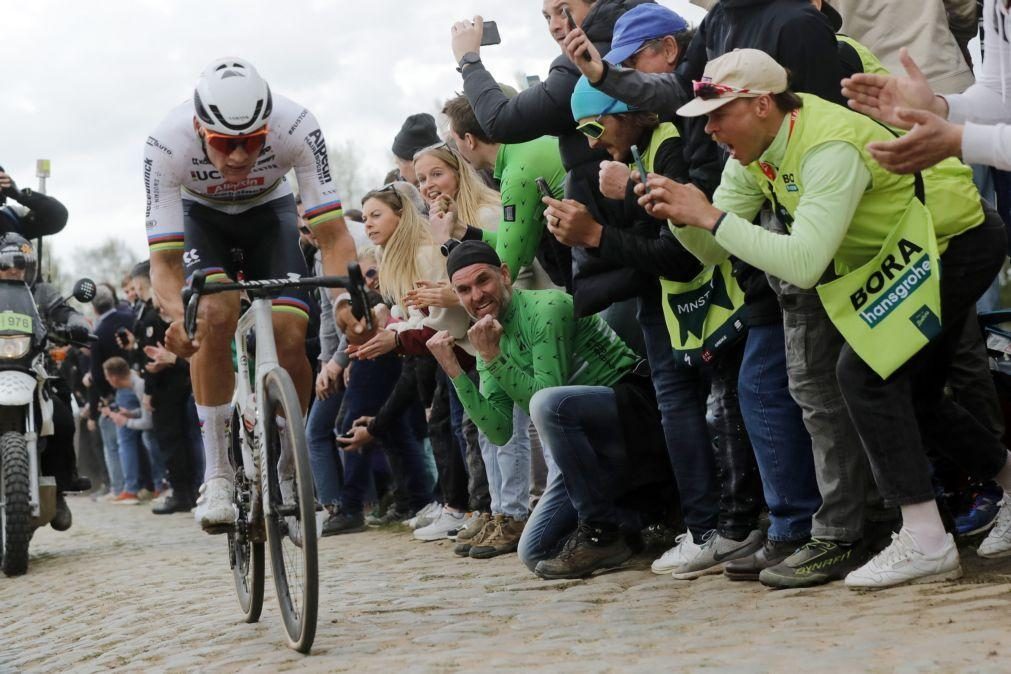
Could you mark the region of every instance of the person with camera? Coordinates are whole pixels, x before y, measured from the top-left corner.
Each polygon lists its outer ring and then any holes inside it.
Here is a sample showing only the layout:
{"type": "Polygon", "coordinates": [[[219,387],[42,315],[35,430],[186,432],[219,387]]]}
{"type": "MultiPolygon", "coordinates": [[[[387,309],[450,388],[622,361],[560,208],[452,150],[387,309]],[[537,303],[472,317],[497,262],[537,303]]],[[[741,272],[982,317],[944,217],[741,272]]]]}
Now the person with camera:
{"type": "Polygon", "coordinates": [[[27,239],[35,239],[43,236],[55,234],[63,230],[67,222],[68,212],[64,205],[54,198],[45,194],[34,191],[29,188],[19,189],[11,176],[0,167],[0,231],[9,231],[16,232],[27,239]],[[11,205],[8,200],[17,202],[11,205]]]}
{"type": "MultiPolygon", "coordinates": [[[[86,319],[65,300],[54,285],[36,280],[37,260],[33,245],[21,235],[10,232],[0,235],[0,281],[22,281],[29,284],[41,319],[53,336],[61,336],[77,342],[86,342],[90,334],[90,327],[86,319]]],[[[91,485],[91,481],[78,475],[74,442],[75,426],[70,400],[70,385],[61,377],[53,377],[48,380],[53,403],[53,435],[46,437],[44,450],[41,454],[40,465],[42,473],[54,476],[57,486],[56,512],[49,525],[62,532],[72,525],[72,515],[63,492],[88,490],[91,485]]]]}

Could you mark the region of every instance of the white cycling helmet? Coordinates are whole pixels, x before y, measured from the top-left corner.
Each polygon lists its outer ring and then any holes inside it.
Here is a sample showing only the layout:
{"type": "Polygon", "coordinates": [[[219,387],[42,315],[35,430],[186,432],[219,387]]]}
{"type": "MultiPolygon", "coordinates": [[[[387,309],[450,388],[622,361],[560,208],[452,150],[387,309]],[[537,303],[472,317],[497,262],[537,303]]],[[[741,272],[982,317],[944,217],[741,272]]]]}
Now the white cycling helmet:
{"type": "Polygon", "coordinates": [[[197,117],[206,128],[225,135],[242,135],[258,130],[266,124],[272,110],[272,100],[269,87],[250,62],[240,58],[228,57],[215,60],[203,72],[194,92],[194,104],[197,117]]]}

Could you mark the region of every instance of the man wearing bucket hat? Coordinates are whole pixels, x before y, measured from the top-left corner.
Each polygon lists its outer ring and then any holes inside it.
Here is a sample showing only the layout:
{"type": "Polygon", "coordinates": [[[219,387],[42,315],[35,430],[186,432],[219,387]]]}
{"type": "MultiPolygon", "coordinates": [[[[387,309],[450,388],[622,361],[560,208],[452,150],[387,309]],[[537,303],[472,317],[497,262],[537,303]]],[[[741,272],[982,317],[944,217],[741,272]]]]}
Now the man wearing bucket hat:
{"type": "MultiPolygon", "coordinates": [[[[840,387],[884,500],[902,509],[903,526],[886,549],[846,577],[848,587],[879,588],[911,582],[930,582],[960,577],[961,567],[952,536],[945,533],[934,499],[925,445],[955,461],[974,477],[994,480],[1011,490],[1011,466],[1007,449],[963,408],[943,395],[944,380],[968,311],[999,270],[1006,246],[1002,223],[993,211],[984,212],[967,168],[952,159],[912,177],[887,173],[868,153],[866,144],[891,137],[894,132],[866,117],[813,96],[789,91],[787,71],[762,51],[736,50],[710,62],[694,88],[697,97],[677,111],[682,116],[709,115],[706,131],[731,154],[712,203],[696,188],[651,175],[641,202],[656,215],[682,226],[677,237],[704,262],[715,262],[730,254],[804,289],[816,286],[823,306],[846,341],[836,366],[840,387]],[[750,224],[765,203],[770,202],[790,231],[784,236],[750,224]]],[[[1011,536],[997,532],[980,545],[980,555],[1011,554],[1011,536]]]]}

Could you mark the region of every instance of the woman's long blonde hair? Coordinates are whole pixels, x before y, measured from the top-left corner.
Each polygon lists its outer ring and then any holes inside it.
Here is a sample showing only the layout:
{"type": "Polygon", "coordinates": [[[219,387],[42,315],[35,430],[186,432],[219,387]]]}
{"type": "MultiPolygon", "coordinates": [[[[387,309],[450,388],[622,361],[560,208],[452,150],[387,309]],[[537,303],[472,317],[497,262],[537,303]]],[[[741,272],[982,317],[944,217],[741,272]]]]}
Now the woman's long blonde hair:
{"type": "Polygon", "coordinates": [[[409,198],[393,186],[370,192],[362,199],[363,206],[368,199],[376,199],[391,208],[399,217],[399,223],[386,244],[382,246],[376,246],[379,276],[380,293],[392,304],[400,304],[405,294],[414,287],[414,283],[421,278],[423,273],[418,264],[418,254],[421,247],[434,245],[428,224],[409,198]]]}
{"type": "Polygon", "coordinates": [[[448,166],[458,177],[458,192],[454,199],[457,206],[458,221],[477,227],[481,227],[482,217],[480,213],[482,208],[491,207],[497,212],[501,207],[501,198],[499,192],[487,186],[468,163],[462,160],[458,154],[444,144],[420,150],[413,156],[415,162],[422,156],[433,156],[448,166]]]}

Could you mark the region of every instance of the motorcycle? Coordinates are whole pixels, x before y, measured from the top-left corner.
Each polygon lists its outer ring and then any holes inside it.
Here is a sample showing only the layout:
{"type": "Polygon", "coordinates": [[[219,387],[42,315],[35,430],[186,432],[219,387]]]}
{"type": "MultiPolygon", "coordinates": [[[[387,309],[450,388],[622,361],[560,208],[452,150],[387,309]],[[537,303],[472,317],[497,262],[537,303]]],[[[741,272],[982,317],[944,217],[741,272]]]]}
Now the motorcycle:
{"type": "MultiPolygon", "coordinates": [[[[45,446],[45,439],[54,434],[52,393],[48,381],[54,378],[46,369],[47,345],[49,340],[87,346],[70,338],[65,326],[45,324],[41,318],[30,287],[23,281],[0,280],[0,568],[7,577],[27,572],[29,544],[35,530],[50,523],[56,513],[57,487],[55,477],[41,474],[40,458],[45,446]]],[[[80,302],[88,302],[95,297],[95,284],[88,279],[82,279],[75,284],[73,296],[80,302]]]]}

